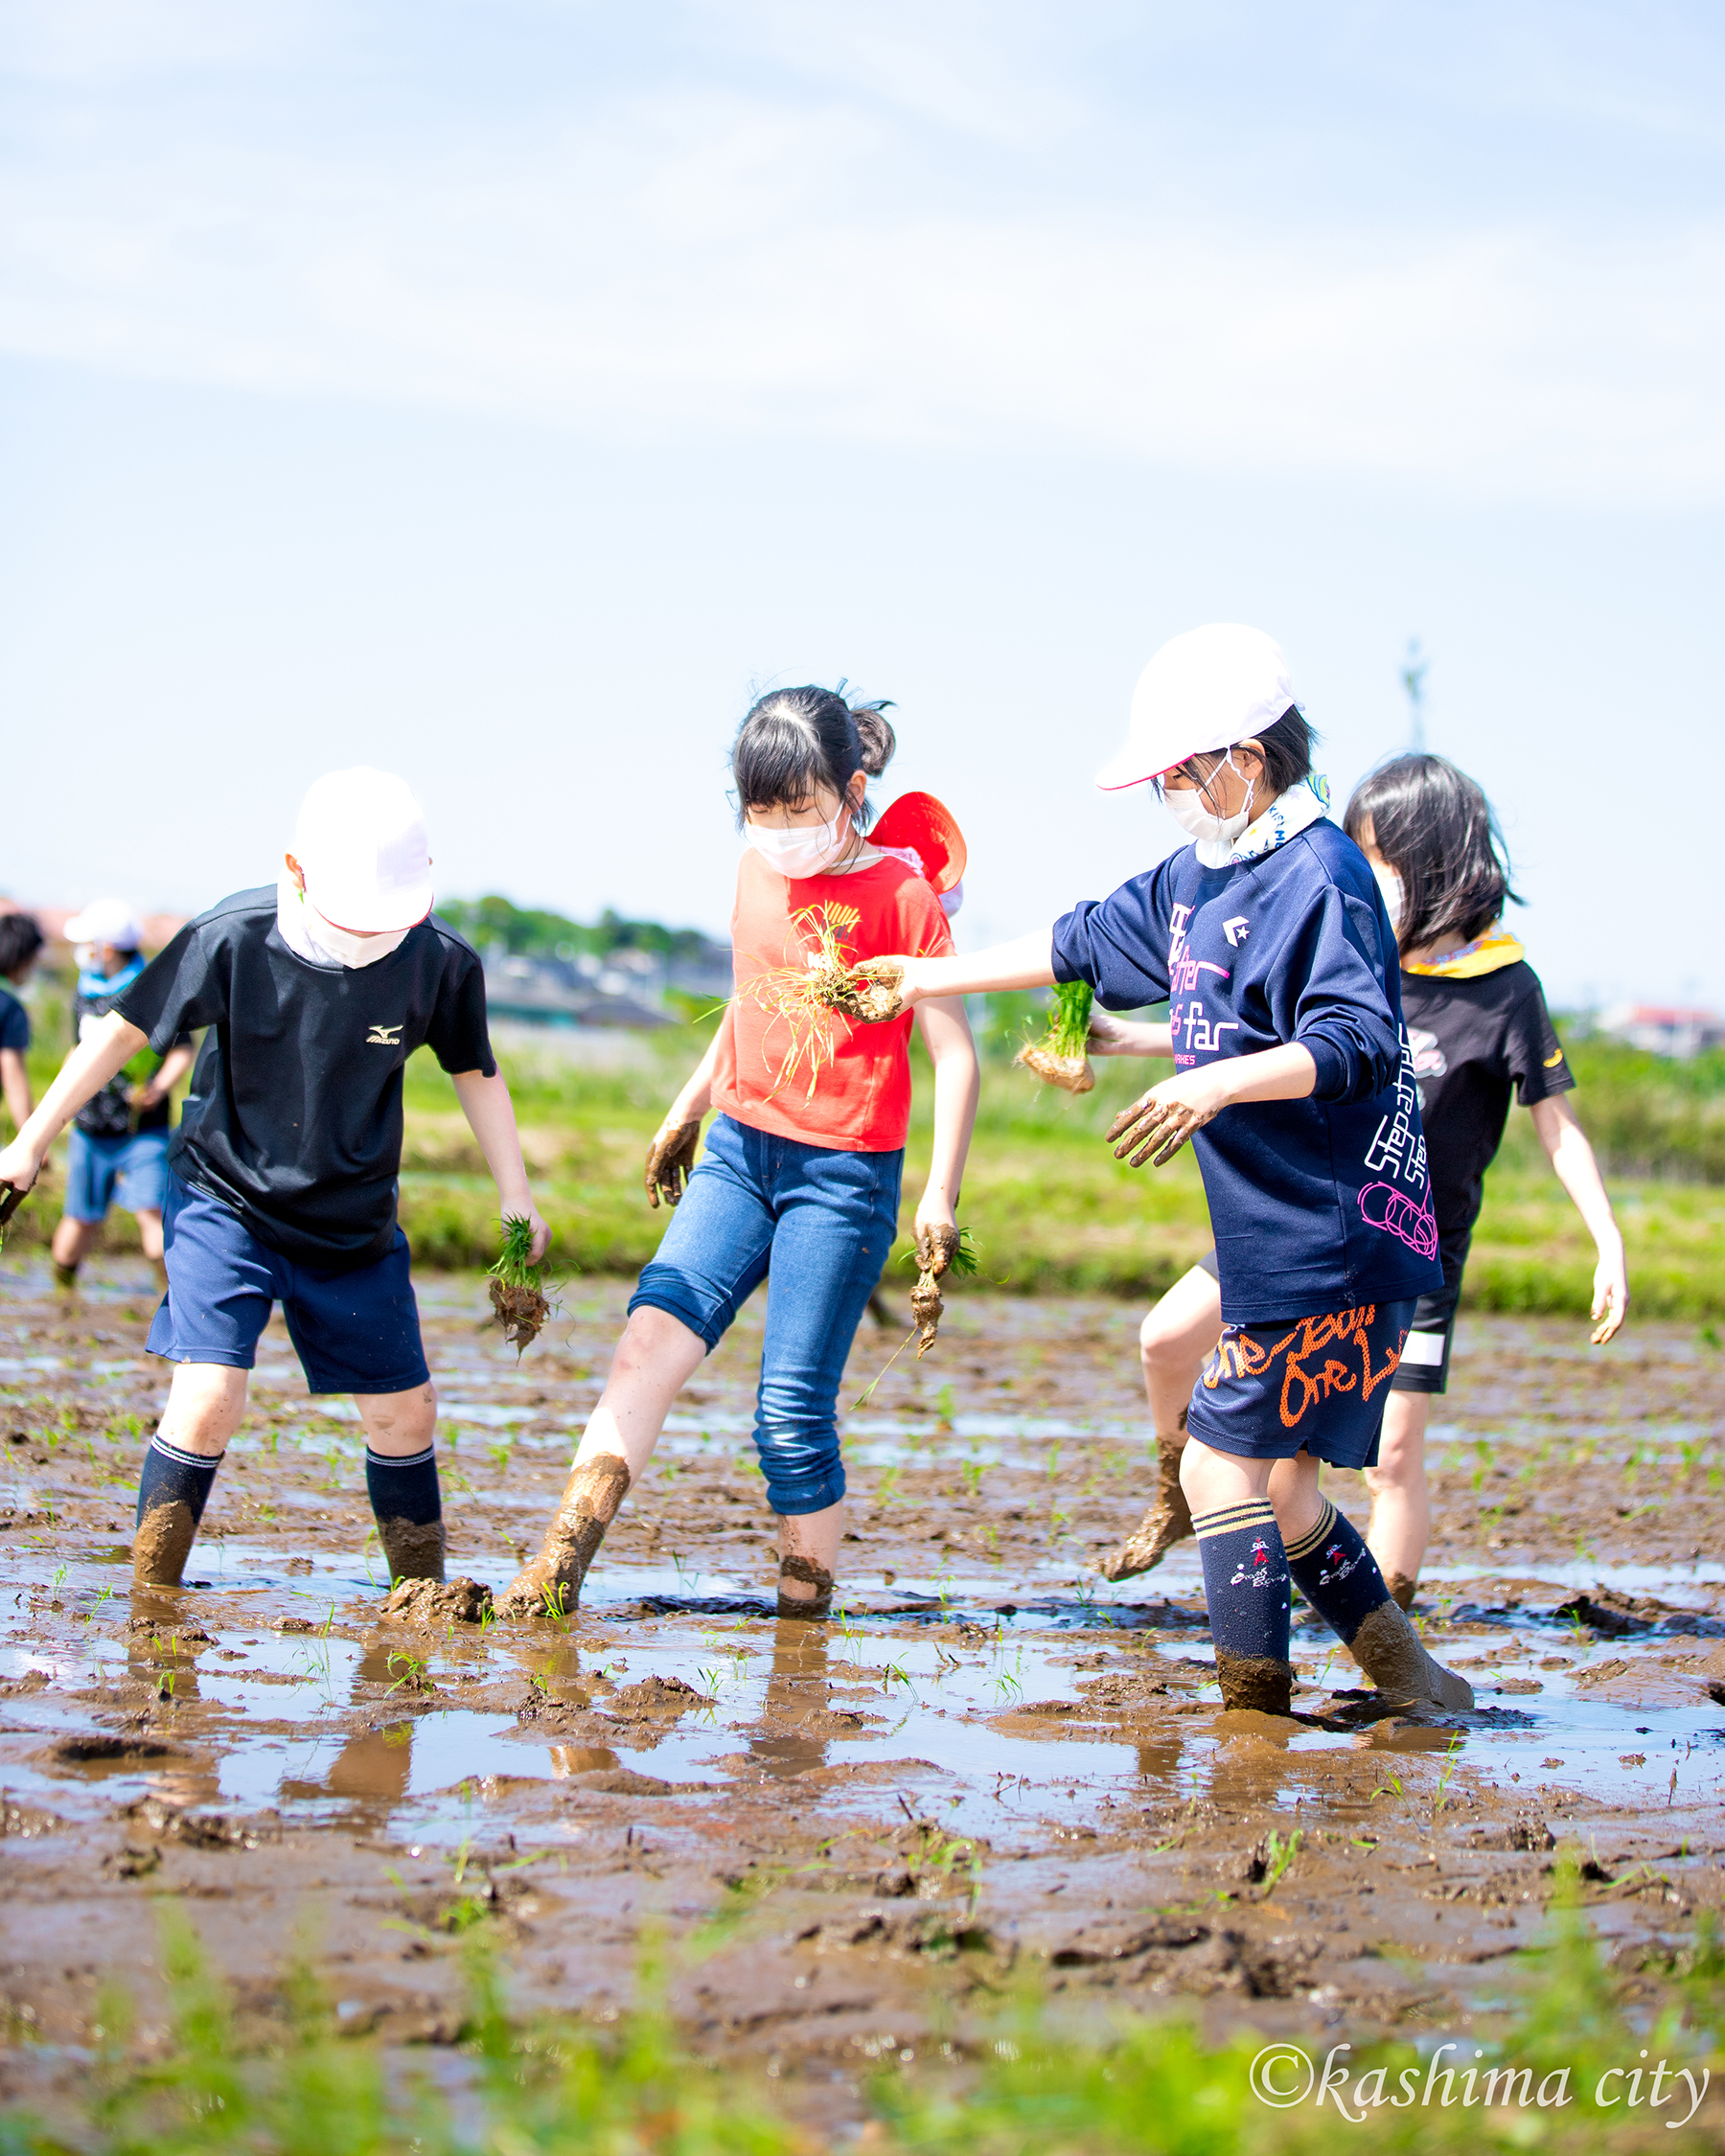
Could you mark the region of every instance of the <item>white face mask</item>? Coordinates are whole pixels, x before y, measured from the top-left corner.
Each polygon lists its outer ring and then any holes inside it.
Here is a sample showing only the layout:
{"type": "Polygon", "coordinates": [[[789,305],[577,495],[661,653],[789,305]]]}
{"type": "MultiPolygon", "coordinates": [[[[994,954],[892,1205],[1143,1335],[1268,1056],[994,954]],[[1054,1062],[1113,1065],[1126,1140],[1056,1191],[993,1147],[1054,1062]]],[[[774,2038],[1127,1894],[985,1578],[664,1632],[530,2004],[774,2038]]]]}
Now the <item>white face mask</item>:
{"type": "Polygon", "coordinates": [[[1383,863],[1371,863],[1371,872],[1381,893],[1392,929],[1399,931],[1404,900],[1403,883],[1393,869],[1383,863]]]}
{"type": "Polygon", "coordinates": [[[388,931],[364,936],[338,928],[325,919],[286,874],[278,882],[278,929],[291,952],[311,963],[359,970],[378,962],[397,950],[411,930],[388,931]]]}
{"type": "Polygon", "coordinates": [[[770,827],[746,820],[743,833],[747,840],[775,871],[793,880],[816,876],[836,861],[850,840],[849,813],[842,807],[835,817],[819,825],[785,828],[770,827]]]}
{"type": "MultiPolygon", "coordinates": [[[[1212,847],[1227,846],[1245,830],[1252,817],[1254,782],[1250,782],[1247,803],[1230,816],[1219,816],[1206,808],[1204,789],[1197,787],[1165,790],[1163,803],[1182,828],[1195,840],[1212,847]]],[[[1231,749],[1215,769],[1231,768],[1239,778],[1246,777],[1231,762],[1231,749]]]]}

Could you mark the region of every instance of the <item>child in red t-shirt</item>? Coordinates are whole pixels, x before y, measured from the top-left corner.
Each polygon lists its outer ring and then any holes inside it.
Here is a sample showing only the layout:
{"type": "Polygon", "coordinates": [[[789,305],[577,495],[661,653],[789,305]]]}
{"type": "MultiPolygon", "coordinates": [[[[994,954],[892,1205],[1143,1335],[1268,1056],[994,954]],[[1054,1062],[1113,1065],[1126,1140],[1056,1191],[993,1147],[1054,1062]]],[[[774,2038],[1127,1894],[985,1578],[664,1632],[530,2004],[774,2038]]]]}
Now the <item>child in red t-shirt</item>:
{"type": "MultiPolygon", "coordinates": [[[[849,706],[839,693],[806,686],[763,697],[741,725],[731,760],[745,839],[732,924],[736,991],[712,1045],[675,1101],[647,1156],[648,1199],[678,1207],[656,1257],[643,1271],[602,1397],[586,1426],[563,1499],[540,1552],[501,1598],[506,1616],[576,1607],[586,1573],[623,1498],[644,1469],[674,1400],[765,1276],[770,1283],[754,1435],[780,1532],[778,1615],[813,1618],[828,1614],[842,1526],[845,1479],[836,1425],[836,1398],[856,1329],[895,1235],[910,1100],[909,1015],[887,1024],[855,1024],[836,1013],[788,1010],[781,989],[808,972],[823,925],[849,962],[892,951],[935,955],[953,949],[940,897],[902,852],[869,845],[866,782],[888,763],[896,743],[881,705],[849,706]],[[720,1111],[696,1166],[702,1120],[710,1107],[720,1111]]],[[[961,998],[921,1002],[914,1016],[934,1068],[934,1126],[930,1177],[914,1219],[919,1254],[942,1271],[958,1244],[954,1214],[978,1093],[978,1061],[961,998]]]]}

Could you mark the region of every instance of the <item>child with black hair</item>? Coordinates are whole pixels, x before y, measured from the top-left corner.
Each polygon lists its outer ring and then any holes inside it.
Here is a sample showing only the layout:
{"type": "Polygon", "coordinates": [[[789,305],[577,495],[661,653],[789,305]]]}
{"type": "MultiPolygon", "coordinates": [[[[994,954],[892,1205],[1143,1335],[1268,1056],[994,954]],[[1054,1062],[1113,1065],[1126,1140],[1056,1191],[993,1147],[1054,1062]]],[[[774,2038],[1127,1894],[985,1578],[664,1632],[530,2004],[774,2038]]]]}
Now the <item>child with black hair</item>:
{"type": "Polygon", "coordinates": [[[0,1182],[28,1190],[59,1129],[146,1046],[161,1052],[189,1030],[206,1028],[192,1091],[171,1144],[164,1222],[168,1291],[151,1323],[148,1350],[175,1365],[168,1404],[142,1467],[133,1554],[135,1587],[177,1587],[227,1443],[242,1423],[258,1342],[279,1301],[311,1392],[353,1394],[365,1434],[367,1487],[390,1577],[443,1578],[445,1533],[433,1442],[437,1399],[425,1360],[405,1238],[397,1222],[404,1064],[426,1044],[447,1072],[497,1186],[501,1215],[529,1221],[535,1263],[550,1238],[529,1192],[509,1091],[489,1048],[482,967],[475,952],[433,915],[430,860],[422,813],[403,781],[362,768],[328,775],[309,790],[278,883],[232,895],[188,925],[114,997],[112,1009],[89,1029],[0,1163],[0,1182]]]}
{"type": "Polygon", "coordinates": [[[28,1011],[11,989],[24,985],[34,968],[46,940],[39,925],[32,915],[20,909],[0,915],[0,981],[10,985],[0,988],[0,1092],[16,1132],[32,1114],[34,1103],[26,1060],[32,1038],[28,1011]]]}
{"type": "Polygon", "coordinates": [[[1217,1236],[1222,1336],[1190,1395],[1181,1477],[1199,1540],[1219,1682],[1226,1706],[1289,1712],[1291,1585],[1296,1583],[1378,1688],[1395,1701],[1471,1707],[1471,1687],[1429,1657],[1361,1538],[1321,1491],[1320,1462],[1358,1468],[1369,1457],[1418,1296],[1438,1287],[1438,1234],[1400,1005],[1393,935],[1368,862],[1325,814],[1326,790],[1311,773],[1310,738],[1278,647],[1256,630],[1219,624],[1175,638],[1151,660],[1135,692],[1130,743],[1097,781],[1111,790],[1151,782],[1194,842],[1098,903],[1086,901],[1046,930],[973,958],[894,957],[862,969],[900,1001],[1087,980],[1105,1009],[1169,1001],[1175,1073],[1120,1114],[1108,1135],[1119,1157],[1161,1164],[1194,1136],[1217,1236]]]}
{"type": "MultiPolygon", "coordinates": [[[[841,693],[809,685],[763,696],[739,727],[730,757],[744,841],[732,922],[736,990],[710,1048],[678,1094],[648,1152],[648,1202],[677,1208],[656,1254],[642,1272],[602,1396],[587,1424],[544,1545],[498,1603],[505,1616],[573,1610],[609,1525],[650,1458],[672,1403],[765,1277],[769,1291],[754,1436],[779,1534],[778,1614],[815,1620],[829,1614],[844,1518],[845,1477],[836,1421],[837,1394],[857,1327],[896,1235],[910,1092],[909,1021],[874,1026],[801,1002],[796,992],[823,943],[849,958],[884,950],[950,951],[946,915],[923,860],[869,843],[868,779],[883,771],[896,745],[883,704],[848,704],[841,693]],[[698,1164],[702,1119],[719,1110],[698,1164]]],[[[914,1220],[919,1255],[938,1274],[959,1245],[954,1214],[978,1096],[978,1060],[961,1000],[941,997],[916,1014],[935,1075],[932,1165],[914,1220]]]]}
{"type": "MultiPolygon", "coordinates": [[[[1514,903],[1506,854],[1489,803],[1478,783],[1441,757],[1423,753],[1395,756],[1363,780],[1348,803],[1343,825],[1370,863],[1399,944],[1402,1003],[1427,1148],[1443,1281],[1419,1299],[1391,1388],[1376,1456],[1363,1470],[1373,1500],[1367,1542],[1401,1607],[1413,1602],[1430,1533],[1423,1444],[1432,1398],[1446,1390],[1456,1314],[1469,1245],[1482,1207],[1484,1176],[1501,1143],[1512,1097],[1529,1108],[1539,1139],[1596,1243],[1592,1343],[1608,1342],[1622,1324],[1629,1299],[1622,1241],[1591,1146],[1563,1095],[1575,1086],[1536,975],[1500,922],[1506,904],[1514,903]]],[[[1160,1491],[1135,1534],[1101,1562],[1104,1575],[1117,1580],[1150,1569],[1193,1528],[1178,1483],[1185,1423],[1179,1405],[1214,1344],[1223,1319],[1214,1252],[1172,1286],[1143,1320],[1140,1343],[1158,1451],[1160,1491]]],[[[1092,1055],[1168,1053],[1167,1030],[1097,1015],[1090,1045],[1092,1055]]]]}

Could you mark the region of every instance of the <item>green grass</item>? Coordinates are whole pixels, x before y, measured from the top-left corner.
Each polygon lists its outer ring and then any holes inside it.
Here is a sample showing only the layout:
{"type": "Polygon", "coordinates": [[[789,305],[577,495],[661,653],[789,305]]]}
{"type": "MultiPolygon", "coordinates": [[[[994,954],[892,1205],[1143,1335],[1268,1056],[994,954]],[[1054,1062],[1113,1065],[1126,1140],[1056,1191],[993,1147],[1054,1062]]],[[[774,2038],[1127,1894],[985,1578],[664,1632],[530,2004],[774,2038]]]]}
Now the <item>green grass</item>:
{"type": "MultiPolygon", "coordinates": [[[[1153,1299],[1209,1247],[1208,1208],[1189,1147],[1165,1168],[1134,1170],[1115,1161],[1101,1135],[1118,1111],[1167,1071],[1165,1063],[1101,1058],[1092,1093],[1072,1097],[1009,1067],[1021,1040],[1041,1029],[1044,1003],[1028,996],[992,998],[985,1034],[985,1082],[962,1207],[983,1257],[981,1284],[1015,1293],[1101,1293],[1153,1299]]],[[[1576,1105],[1603,1157],[1627,1244],[1634,1310],[1644,1316],[1709,1322],[1725,1316],[1725,1052],[1672,1065],[1602,1040],[1575,1040],[1576,1105]]],[[[554,1231],[553,1273],[632,1273],[655,1252],[668,1217],[647,1206],[640,1179],[646,1147],[674,1091],[710,1037],[711,1021],[656,1035],[645,1068],[601,1073],[537,1056],[509,1064],[537,1198],[554,1231]]],[[[1528,1115],[1516,1110],[1487,1190],[1468,1275],[1466,1303],[1475,1309],[1583,1316],[1591,1300],[1592,1245],[1539,1148],[1528,1115]]],[[[409,1064],[401,1214],[419,1264],[481,1270],[495,1261],[498,1236],[494,1189],[447,1081],[424,1052],[409,1064]]],[[[931,1090],[921,1053],[905,1182],[902,1255],[928,1157],[931,1090]]],[[[13,1223],[18,1244],[43,1243],[58,1211],[54,1181],[13,1223]]],[[[128,1217],[115,1215],[110,1245],[136,1247],[128,1217]]],[[[35,1072],[39,1089],[55,1067],[50,1054],[35,1072]]]]}
{"type": "MultiPolygon", "coordinates": [[[[243,2019],[180,1908],[162,1903],[168,2040],[142,2052],[133,2044],[131,1998],[111,1979],[96,2006],[77,2098],[53,2121],[15,2106],[0,2113],[1,2156],[549,2156],[578,2150],[601,2156],[813,2156],[843,2145],[911,2156],[1264,2156],[1334,2150],[1339,2122],[1329,2106],[1271,2107],[1254,2097],[1248,2070],[1267,2037],[1245,2029],[1226,2046],[1208,2046],[1179,2011],[1136,2017],[1101,1999],[1081,2013],[1082,2035],[1061,2027],[1021,1969],[985,2020],[974,2010],[947,2041],[924,2038],[851,2065],[863,2122],[831,2138],[799,2122],[797,2095],[749,2057],[691,2057],[665,2008],[665,1970],[651,1957],[641,1969],[641,2004],[606,2030],[570,2015],[517,2020],[508,2010],[501,1966],[480,1922],[462,1936],[469,2002],[457,2052],[432,2075],[365,2036],[343,2037],[327,1990],[310,1966],[290,1963],[243,2019]]],[[[1655,2020],[1640,2005],[1629,2018],[1579,1905],[1575,1853],[1562,1859],[1547,1945],[1516,1956],[1503,1974],[1516,2010],[1466,2030],[1445,2061],[1459,2069],[1527,2068],[1551,2100],[1486,2107],[1465,2080],[1435,2084],[1439,2101],[1366,2109],[1364,2145],[1399,2151],[1541,2148],[1558,2156],[1642,2147],[1690,2105],[1685,2092],[1661,2113],[1596,2101],[1602,2073],[1662,2058],[1717,2077],[1724,1967],[1706,1915],[1666,1971],[1666,2003],[1655,2020]]],[[[1427,2086],[1424,2056],[1406,2042],[1343,2052],[1350,2090],[1379,2065],[1391,2098],[1404,2070],[1427,2086]]],[[[1717,2105],[1692,2120],[1686,2145],[1711,2145],[1717,2105]]],[[[1320,2062],[1343,2030],[1303,2049],[1320,2062]]]]}

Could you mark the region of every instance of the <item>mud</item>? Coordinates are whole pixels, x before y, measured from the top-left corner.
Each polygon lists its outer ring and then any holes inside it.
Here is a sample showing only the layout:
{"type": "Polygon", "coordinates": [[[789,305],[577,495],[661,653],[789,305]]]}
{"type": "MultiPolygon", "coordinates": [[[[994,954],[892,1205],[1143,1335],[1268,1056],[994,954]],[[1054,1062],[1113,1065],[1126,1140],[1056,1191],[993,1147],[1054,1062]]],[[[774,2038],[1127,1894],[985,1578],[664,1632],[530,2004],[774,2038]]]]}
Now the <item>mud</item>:
{"type": "Polygon", "coordinates": [[[1347,1644],[1348,1653],[1364,1672],[1369,1685],[1391,1705],[1403,1706],[1417,1703],[1460,1710],[1471,1710],[1477,1703],[1470,1684],[1429,1654],[1403,1609],[1392,1599],[1370,1611],[1347,1644]]]}
{"type": "Polygon", "coordinates": [[[178,1588],[198,1528],[191,1505],[182,1499],[150,1506],[135,1529],[133,1556],[135,1577],[141,1586],[178,1588]]]}
{"type": "Polygon", "coordinates": [[[494,1276],[489,1283],[494,1318],[507,1343],[516,1348],[518,1357],[538,1337],[551,1316],[551,1305],[538,1287],[524,1282],[509,1282],[494,1276]]]}
{"type": "MultiPolygon", "coordinates": [[[[1720,1901],[1725,1730],[1725,1390],[1718,1352],[1684,1329],[1644,1325],[1598,1354],[1562,1322],[1464,1319],[1429,1440],[1438,1535],[1414,1610],[1426,1644],[1474,1685],[1474,1709],[1387,1708],[1311,1613],[1296,1610],[1294,1719],[1222,1707],[1190,1542],[1145,1581],[1112,1587],[1094,1572],[1154,1494],[1132,1307],[965,1296],[927,1363],[896,1365],[844,1430],[853,1493],[830,1622],[776,1621],[777,1537],[749,1444],[761,1311],[753,1304],[678,1403],[658,1456],[621,1507],[565,1624],[499,1622],[481,1599],[536,1548],[621,1324],[626,1285],[581,1286],[520,1365],[493,1329],[481,1282],[422,1280],[454,1580],[390,1592],[366,1506],[362,1434],[349,1402],[310,1400],[280,1327],[265,1335],[248,1423],[229,1449],[180,1591],[130,1589],[129,1524],[137,1464],[167,1387],[141,1348],[152,1299],[145,1267],[95,1259],[72,1305],[19,1252],[0,1267],[0,2007],[16,2040],[0,2062],[0,2097],[45,2101],[86,2073],[100,1986],[116,1976],[136,1991],[141,2045],[163,2044],[157,1900],[176,1896],[237,1989],[242,2041],[276,2026],[295,1942],[315,1936],[347,2026],[402,2045],[452,2043],[465,2016],[462,1938],[479,1929],[502,1957],[515,2005],[612,2015],[633,1993],[644,1936],[669,1940],[677,2015],[696,2047],[773,2065],[817,2121],[856,2116],[856,2085],[889,2054],[933,2061],[1028,1974],[1074,2028],[1184,2002],[1212,2037],[1239,2025],[1329,2042],[1487,2029],[1527,1979],[1515,1950],[1540,1938],[1559,1844],[1579,1846],[1591,1920],[1649,2023],[1693,1950],[1697,1914],[1720,1901]]],[[[863,1331],[842,1399],[879,1366],[885,1336],[863,1331]]],[[[1340,1474],[1329,1494],[1363,1525],[1363,1482],[1340,1474]]]]}
{"type": "Polygon", "coordinates": [[[578,1609],[586,1574],[632,1483],[627,1465],[620,1457],[599,1456],[573,1470],[545,1534],[542,1552],[525,1567],[499,1599],[500,1614],[518,1618],[540,1618],[557,1623],[578,1609]]]}
{"type": "Polygon", "coordinates": [[[446,1554],[446,1529],[442,1520],[419,1524],[402,1517],[393,1517],[377,1521],[377,1530],[387,1571],[394,1581],[443,1581],[446,1554]]]}
{"type": "Polygon", "coordinates": [[[1028,1069],[1040,1080],[1073,1094],[1082,1094],[1093,1089],[1095,1082],[1094,1070],[1086,1055],[1063,1056],[1041,1044],[1027,1043],[1014,1059],[1017,1064],[1028,1069]]]}
{"type": "MultiPolygon", "coordinates": [[[[1156,1445],[1156,1498],[1136,1529],[1118,1548],[1105,1554],[1098,1562],[1101,1574],[1114,1583],[1136,1576],[1155,1567],[1172,1548],[1194,1535],[1190,1507],[1180,1481],[1181,1450],[1156,1445]]],[[[1183,1410],[1181,1425],[1184,1430],[1185,1417],[1183,1410]]]]}

